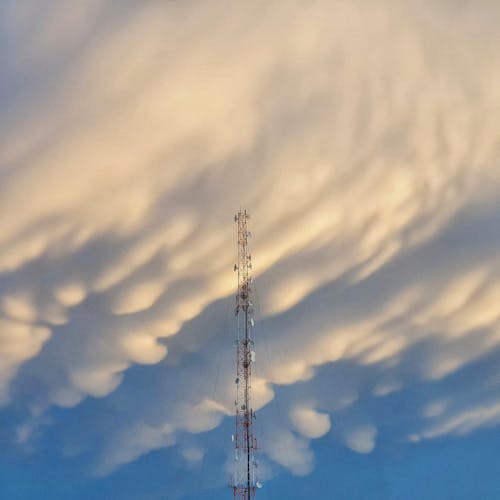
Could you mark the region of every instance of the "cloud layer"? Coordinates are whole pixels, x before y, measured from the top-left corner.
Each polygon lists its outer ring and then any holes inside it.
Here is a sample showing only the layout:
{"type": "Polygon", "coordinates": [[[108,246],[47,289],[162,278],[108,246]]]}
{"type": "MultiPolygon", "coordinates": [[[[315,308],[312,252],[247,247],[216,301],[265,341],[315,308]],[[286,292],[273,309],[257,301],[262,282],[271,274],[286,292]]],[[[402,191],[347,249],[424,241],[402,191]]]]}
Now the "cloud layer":
{"type": "Polygon", "coordinates": [[[80,437],[60,426],[61,453],[98,456],[93,472],[103,475],[151,450],[176,445],[188,468],[195,466],[214,445],[211,434],[233,410],[232,305],[235,240],[232,213],[243,203],[251,212],[259,320],[254,400],[262,415],[262,475],[271,477],[279,465],[304,475],[314,466],[309,442],[330,433],[338,444],[368,454],[382,438],[414,443],[444,435],[461,435],[500,421],[498,371],[484,360],[500,348],[498,203],[495,196],[500,186],[500,98],[498,57],[500,9],[495,2],[353,2],[196,2],[83,2],[76,8],[50,0],[43,2],[4,2],[0,14],[7,21],[1,78],[0,190],[0,403],[23,408],[16,435],[23,447],[48,425],[47,416],[60,406],[78,413],[89,397],[95,398],[95,415],[80,437]],[[420,407],[392,415],[394,401],[416,395],[420,407]],[[141,381],[140,407],[128,408],[138,395],[134,377],[141,381]],[[394,428],[392,437],[378,431],[381,426],[394,428]],[[456,385],[467,369],[469,383],[456,385]],[[140,375],[132,374],[138,365],[148,366],[140,375]],[[83,442],[101,443],[88,451],[83,442]]]}

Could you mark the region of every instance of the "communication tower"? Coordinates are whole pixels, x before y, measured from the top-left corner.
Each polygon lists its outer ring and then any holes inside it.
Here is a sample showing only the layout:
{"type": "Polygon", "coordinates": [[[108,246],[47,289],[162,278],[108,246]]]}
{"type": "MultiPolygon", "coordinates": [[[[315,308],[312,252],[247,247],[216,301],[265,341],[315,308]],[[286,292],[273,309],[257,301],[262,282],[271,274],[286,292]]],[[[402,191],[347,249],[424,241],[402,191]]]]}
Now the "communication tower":
{"type": "Polygon", "coordinates": [[[256,476],[257,463],[255,455],[257,448],[257,443],[253,433],[253,422],[255,418],[255,414],[252,408],[251,391],[252,367],[255,360],[254,342],[252,332],[254,324],[253,313],[253,306],[251,298],[252,286],[252,279],[251,275],[252,263],[247,243],[250,236],[247,226],[247,222],[250,217],[246,210],[240,209],[234,217],[238,230],[238,260],[233,269],[238,275],[238,288],[236,296],[235,314],[237,318],[237,328],[235,341],[237,361],[235,384],[236,388],[235,409],[235,431],[234,442],[235,450],[234,471],[232,481],[234,499],[251,500],[255,498],[256,489],[262,487],[256,476]]]}

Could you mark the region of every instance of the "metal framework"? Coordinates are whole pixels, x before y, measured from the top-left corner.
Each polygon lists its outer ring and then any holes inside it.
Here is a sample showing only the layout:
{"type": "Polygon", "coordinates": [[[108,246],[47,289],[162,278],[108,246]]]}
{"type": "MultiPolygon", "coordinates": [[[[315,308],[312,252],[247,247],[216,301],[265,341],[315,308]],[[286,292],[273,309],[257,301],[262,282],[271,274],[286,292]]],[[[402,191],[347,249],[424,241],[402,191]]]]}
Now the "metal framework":
{"type": "Polygon", "coordinates": [[[255,456],[257,444],[253,434],[253,422],[256,416],[252,409],[251,392],[252,365],[255,361],[254,341],[251,334],[254,321],[252,317],[253,311],[251,296],[251,271],[252,267],[251,256],[248,251],[247,241],[250,234],[247,227],[247,222],[250,217],[246,210],[240,209],[234,218],[238,228],[238,260],[234,267],[238,274],[238,290],[236,296],[235,314],[237,318],[236,350],[237,358],[237,363],[235,384],[236,388],[235,408],[235,459],[232,483],[234,499],[251,500],[255,498],[256,489],[261,484],[257,481],[256,474],[257,463],[255,456]]]}

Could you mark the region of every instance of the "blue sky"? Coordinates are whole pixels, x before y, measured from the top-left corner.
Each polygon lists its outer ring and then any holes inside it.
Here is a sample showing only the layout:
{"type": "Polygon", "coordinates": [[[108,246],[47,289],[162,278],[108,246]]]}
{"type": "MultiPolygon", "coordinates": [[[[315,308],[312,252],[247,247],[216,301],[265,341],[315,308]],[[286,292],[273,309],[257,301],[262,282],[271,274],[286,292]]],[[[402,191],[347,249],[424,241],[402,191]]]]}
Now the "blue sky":
{"type": "Polygon", "coordinates": [[[500,486],[495,467],[500,435],[500,258],[499,207],[500,175],[500,66],[498,57],[500,8],[496,1],[423,0],[226,2],[222,0],[123,2],[113,0],[0,2],[0,315],[0,499],[202,499],[230,497],[234,395],[234,312],[236,237],[232,216],[241,205],[249,209],[255,282],[256,354],[253,393],[259,453],[260,498],[411,499],[496,499],[500,486]]]}

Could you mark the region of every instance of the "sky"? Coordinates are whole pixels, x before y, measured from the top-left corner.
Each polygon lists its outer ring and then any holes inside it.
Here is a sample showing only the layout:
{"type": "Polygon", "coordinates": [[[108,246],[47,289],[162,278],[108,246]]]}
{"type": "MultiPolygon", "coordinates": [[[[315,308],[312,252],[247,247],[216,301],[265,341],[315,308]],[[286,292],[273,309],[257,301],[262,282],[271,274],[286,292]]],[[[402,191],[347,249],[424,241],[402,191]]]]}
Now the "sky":
{"type": "Polygon", "coordinates": [[[500,4],[495,0],[251,0],[143,0],[0,0],[0,487],[0,499],[109,499],[142,500],[231,498],[235,358],[234,337],[236,230],[232,216],[242,206],[251,213],[256,352],[253,393],[262,499],[499,499],[500,486],[497,469],[500,440],[500,161],[500,4]]]}

